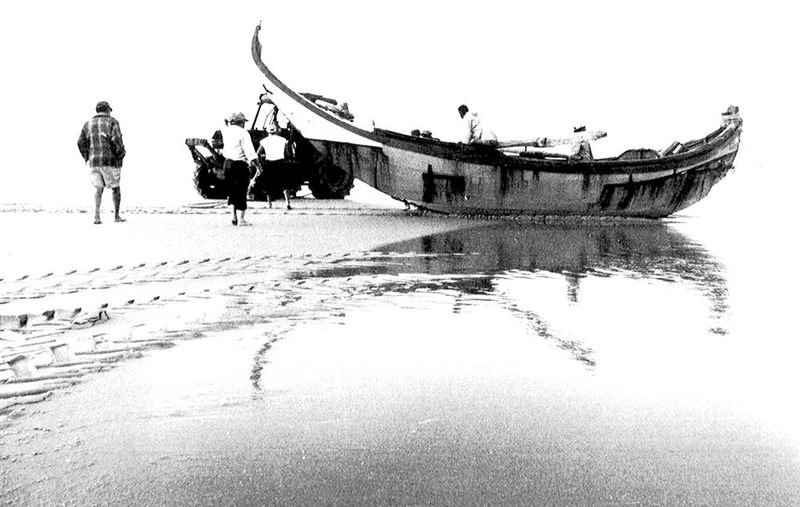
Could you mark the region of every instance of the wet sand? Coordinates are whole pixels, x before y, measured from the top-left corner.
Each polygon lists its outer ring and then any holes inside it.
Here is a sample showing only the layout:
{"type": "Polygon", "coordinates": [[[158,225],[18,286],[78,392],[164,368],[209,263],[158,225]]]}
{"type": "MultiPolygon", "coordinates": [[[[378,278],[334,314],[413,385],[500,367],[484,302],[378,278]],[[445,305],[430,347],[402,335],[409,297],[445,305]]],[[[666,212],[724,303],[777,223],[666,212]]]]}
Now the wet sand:
{"type": "Polygon", "coordinates": [[[667,227],[530,229],[494,223],[480,230],[481,222],[407,215],[401,211],[347,205],[329,210],[308,207],[304,214],[265,209],[253,214],[253,228],[233,228],[219,210],[188,213],[131,213],[129,223],[91,226],[89,214],[17,214],[0,217],[4,231],[38,232],[32,241],[3,246],[3,255],[17,260],[17,276],[4,279],[0,315],[29,315],[25,327],[8,317],[0,334],[7,352],[28,351],[44,380],[0,385],[0,396],[36,386],[41,393],[0,399],[0,458],[3,468],[0,496],[9,503],[284,504],[791,505],[800,497],[797,442],[766,424],[746,390],[778,391],[768,378],[751,385],[739,374],[759,345],[730,327],[725,269],[701,247],[667,227]],[[68,341],[74,356],[59,366],[49,346],[58,341],[68,341]],[[651,299],[682,318],[649,326],[662,312],[651,299]],[[50,319],[40,314],[43,307],[60,310],[50,319]]]}
{"type": "MultiPolygon", "coordinates": [[[[114,223],[106,212],[104,225],[93,225],[91,214],[76,210],[49,211],[8,209],[0,213],[0,230],[5,238],[0,249],[0,426],[0,461],[23,474],[2,475],[0,498],[25,499],[30,485],[48,480],[35,469],[16,466],[31,439],[14,439],[20,433],[16,422],[37,420],[38,414],[67,410],[62,428],[77,421],[75,392],[88,387],[96,407],[98,396],[113,406],[102,393],[103,378],[118,366],[181,343],[217,335],[225,329],[252,324],[252,319],[231,317],[226,300],[241,291],[254,298],[251,283],[258,280],[261,304],[279,307],[297,296],[279,285],[294,270],[300,270],[309,263],[369,249],[380,244],[448,230],[470,224],[465,221],[415,216],[395,207],[373,206],[344,201],[294,200],[292,211],[255,202],[249,211],[250,227],[233,227],[225,207],[213,204],[169,209],[128,209],[126,223],[114,223]],[[32,472],[31,483],[21,478],[32,472]]],[[[56,502],[56,496],[48,487],[31,497],[42,503],[56,502]]],[[[70,447],[61,431],[59,448],[70,447]]],[[[184,373],[174,372],[174,381],[184,373]]]]}
{"type": "MultiPolygon", "coordinates": [[[[0,249],[0,331],[5,333],[0,344],[0,378],[9,377],[11,371],[5,363],[41,335],[63,340],[64,330],[76,331],[69,326],[90,327],[107,319],[112,309],[126,309],[190,293],[220,291],[257,273],[271,273],[278,277],[314,258],[367,250],[378,245],[475,224],[464,220],[415,216],[401,209],[367,205],[346,201],[321,201],[297,199],[291,212],[277,206],[271,210],[263,203],[254,203],[249,211],[250,227],[232,226],[223,206],[214,204],[170,209],[133,209],[126,213],[127,223],[114,223],[107,213],[103,225],[93,225],[91,214],[82,212],[12,211],[0,212],[0,227],[5,239],[0,249]]],[[[52,344],[55,339],[49,338],[42,343],[52,344]]]]}
{"type": "Polygon", "coordinates": [[[252,203],[248,218],[253,225],[249,227],[235,227],[231,225],[230,217],[223,206],[185,207],[169,209],[148,208],[123,212],[129,221],[122,224],[114,223],[111,213],[104,212],[103,225],[93,225],[91,213],[81,212],[52,213],[0,212],[0,227],[3,237],[0,247],[0,278],[17,276],[46,274],[49,270],[91,269],[95,267],[114,267],[120,264],[255,255],[295,255],[337,253],[365,249],[384,243],[476,223],[457,219],[438,220],[428,217],[410,215],[401,209],[370,206],[346,201],[317,201],[311,200],[294,200],[292,210],[288,211],[278,206],[269,210],[264,203],[252,203]]]}

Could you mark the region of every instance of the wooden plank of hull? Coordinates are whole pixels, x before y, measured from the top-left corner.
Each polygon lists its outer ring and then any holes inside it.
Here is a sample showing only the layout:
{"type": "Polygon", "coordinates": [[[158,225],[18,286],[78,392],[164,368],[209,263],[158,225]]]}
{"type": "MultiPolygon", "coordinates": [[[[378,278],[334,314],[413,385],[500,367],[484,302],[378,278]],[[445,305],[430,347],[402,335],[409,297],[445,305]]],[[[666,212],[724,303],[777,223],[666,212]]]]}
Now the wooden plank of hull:
{"type": "Polygon", "coordinates": [[[651,175],[639,174],[568,174],[545,171],[522,171],[500,166],[489,172],[486,168],[467,165],[461,168],[461,175],[465,178],[463,195],[455,195],[447,185],[428,192],[433,198],[419,204],[438,211],[466,214],[557,215],[607,216],[656,218],[666,216],[699,201],[730,169],[735,155],[735,151],[716,156],[700,159],[678,170],[668,171],[654,171],[651,175]]]}
{"type": "Polygon", "coordinates": [[[731,168],[733,164],[711,162],[707,166],[650,181],[619,185],[604,185],[598,205],[601,215],[612,216],[632,216],[652,218],[661,218],[692,205],[706,196],[713,185],[722,179],[731,168]]]}
{"type": "Polygon", "coordinates": [[[531,215],[636,217],[657,218],[667,216],[704,198],[712,186],[722,178],[732,166],[738,145],[738,139],[714,150],[685,159],[680,166],[653,165],[646,172],[639,166],[631,165],[628,172],[592,171],[593,164],[583,164],[583,172],[574,167],[571,173],[553,169],[550,164],[502,164],[492,165],[436,156],[389,146],[380,148],[321,140],[311,140],[316,149],[340,168],[351,171],[356,178],[397,199],[437,212],[466,215],[531,215]]]}

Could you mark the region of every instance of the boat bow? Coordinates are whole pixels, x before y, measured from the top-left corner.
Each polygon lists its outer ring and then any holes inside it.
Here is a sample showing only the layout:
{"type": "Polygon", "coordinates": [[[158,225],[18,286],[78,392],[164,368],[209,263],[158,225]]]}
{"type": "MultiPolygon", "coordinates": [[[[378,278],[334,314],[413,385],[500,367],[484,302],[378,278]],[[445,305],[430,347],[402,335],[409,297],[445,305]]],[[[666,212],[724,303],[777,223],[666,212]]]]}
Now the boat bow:
{"type": "Polygon", "coordinates": [[[271,86],[268,87],[269,97],[279,109],[307,139],[322,139],[330,141],[350,143],[368,146],[380,146],[373,133],[358,127],[331,114],[287,86],[266,66],[262,59],[262,46],[259,39],[261,24],[256,27],[252,41],[251,52],[256,65],[264,75],[271,86]]]}

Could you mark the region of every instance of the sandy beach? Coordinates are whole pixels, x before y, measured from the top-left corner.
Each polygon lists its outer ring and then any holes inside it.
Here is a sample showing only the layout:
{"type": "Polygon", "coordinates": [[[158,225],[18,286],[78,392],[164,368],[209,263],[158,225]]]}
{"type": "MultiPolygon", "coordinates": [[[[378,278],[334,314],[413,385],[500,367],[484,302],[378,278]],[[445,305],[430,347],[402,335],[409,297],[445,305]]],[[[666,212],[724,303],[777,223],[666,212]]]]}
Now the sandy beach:
{"type": "Polygon", "coordinates": [[[346,201],[319,201],[312,199],[295,199],[292,210],[260,203],[250,203],[250,227],[234,227],[223,203],[210,202],[167,208],[135,208],[126,211],[127,223],[114,223],[109,213],[103,225],[95,225],[86,210],[6,206],[0,214],[0,228],[5,238],[0,250],[0,382],[10,382],[0,387],[0,419],[5,420],[26,403],[41,401],[57,390],[69,386],[85,373],[103,369],[102,361],[114,361],[140,355],[136,351],[162,342],[166,329],[178,330],[182,338],[194,336],[198,329],[225,325],[214,320],[215,308],[208,300],[259,280],[283,280],[292,270],[386,244],[463,227],[476,226],[476,221],[420,216],[398,205],[377,205],[346,201]],[[195,322],[195,332],[187,331],[187,321],[195,322]]]}
{"type": "Polygon", "coordinates": [[[92,224],[90,212],[11,209],[0,214],[0,355],[0,499],[7,504],[286,504],[793,505],[800,496],[797,414],[782,401],[796,382],[791,342],[779,334],[752,340],[751,327],[764,328],[757,318],[741,321],[750,306],[733,290],[724,264],[695,240],[665,223],[544,226],[510,221],[469,220],[417,214],[403,209],[346,201],[297,200],[292,211],[255,202],[251,214],[253,227],[234,227],[220,204],[128,210],[126,223],[92,224]],[[740,372],[771,371],[755,379],[740,372]],[[663,320],[663,308],[679,318],[663,320]]]}
{"type": "Polygon", "coordinates": [[[36,274],[43,271],[100,267],[113,267],[120,264],[232,256],[342,253],[348,251],[367,249],[380,244],[476,222],[454,219],[437,220],[406,213],[402,208],[379,207],[347,201],[322,201],[300,199],[293,202],[293,209],[289,211],[278,205],[270,210],[265,203],[251,203],[249,214],[253,227],[232,227],[228,210],[222,205],[177,206],[170,208],[139,208],[122,212],[130,221],[116,225],[111,214],[107,211],[103,225],[93,225],[91,214],[83,210],[68,210],[64,212],[0,212],[0,228],[4,237],[0,250],[0,278],[36,274]]]}
{"type": "MultiPolygon", "coordinates": [[[[281,206],[271,209],[264,203],[252,203],[249,216],[252,227],[233,227],[224,205],[211,203],[169,208],[137,208],[126,211],[127,223],[114,223],[109,214],[104,225],[94,225],[84,210],[47,210],[9,206],[0,213],[0,229],[5,239],[0,248],[0,391],[0,459],[13,465],[26,451],[12,439],[14,421],[42,411],[36,407],[64,395],[69,396],[73,387],[143,354],[240,326],[225,308],[229,299],[242,291],[259,301],[261,307],[279,307],[297,296],[298,285],[281,286],[293,272],[349,255],[362,255],[376,246],[471,225],[475,222],[413,215],[399,206],[372,206],[349,201],[323,201],[296,199],[290,212],[281,206]]],[[[19,487],[4,474],[0,496],[5,498],[19,487]]]]}
{"type": "MultiPolygon", "coordinates": [[[[0,213],[0,227],[6,240],[0,247],[0,328],[3,332],[0,353],[4,360],[0,372],[4,379],[13,374],[5,362],[23,351],[36,356],[41,366],[53,360],[47,346],[72,338],[74,327],[92,325],[108,319],[113,327],[118,319],[111,309],[134,300],[137,304],[192,292],[220,291],[255,274],[276,273],[280,276],[305,263],[349,253],[367,251],[383,244],[477,224],[473,221],[419,216],[396,207],[366,205],[348,201],[322,201],[297,199],[291,212],[282,207],[268,208],[265,203],[252,203],[250,213],[251,227],[232,227],[224,206],[213,203],[170,208],[139,208],[126,211],[127,223],[113,223],[111,215],[103,225],[92,224],[91,214],[78,210],[53,211],[9,208],[0,213]],[[49,339],[38,339],[44,328],[49,339]],[[35,351],[24,343],[39,343],[35,351]]],[[[117,332],[130,335],[131,322],[117,332]]],[[[145,314],[141,319],[154,320],[145,314]]]]}

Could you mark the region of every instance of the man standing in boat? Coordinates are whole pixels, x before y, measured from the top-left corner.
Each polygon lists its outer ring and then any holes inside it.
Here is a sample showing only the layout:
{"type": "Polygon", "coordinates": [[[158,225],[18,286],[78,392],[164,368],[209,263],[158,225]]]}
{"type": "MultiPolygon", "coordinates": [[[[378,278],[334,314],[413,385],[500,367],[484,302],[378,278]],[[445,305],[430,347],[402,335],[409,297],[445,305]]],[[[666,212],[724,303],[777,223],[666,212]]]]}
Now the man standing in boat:
{"type": "Polygon", "coordinates": [[[250,166],[256,167],[257,156],[250,135],[244,127],[247,120],[242,112],[238,112],[228,117],[228,124],[222,131],[223,144],[222,153],[225,158],[224,167],[224,175],[228,193],[228,203],[231,207],[233,215],[232,220],[232,225],[247,226],[251,224],[245,220],[245,212],[247,208],[247,195],[250,182],[250,166]],[[239,216],[237,219],[237,211],[239,211],[239,216]]]}
{"type": "Polygon", "coordinates": [[[459,115],[464,121],[464,134],[461,142],[468,144],[479,144],[493,146],[497,146],[497,138],[495,134],[492,130],[482,126],[481,120],[477,113],[470,112],[467,106],[462,104],[458,109],[459,115]]]}
{"type": "Polygon", "coordinates": [[[122,138],[119,122],[114,118],[110,116],[112,109],[107,101],[99,101],[96,106],[96,115],[84,124],[77,143],[80,152],[89,167],[93,185],[95,189],[95,213],[94,224],[101,224],[100,211],[102,196],[105,187],[111,188],[113,198],[115,218],[115,222],[126,222],[120,215],[120,208],[121,198],[120,181],[122,162],[126,153],[122,138]]]}

